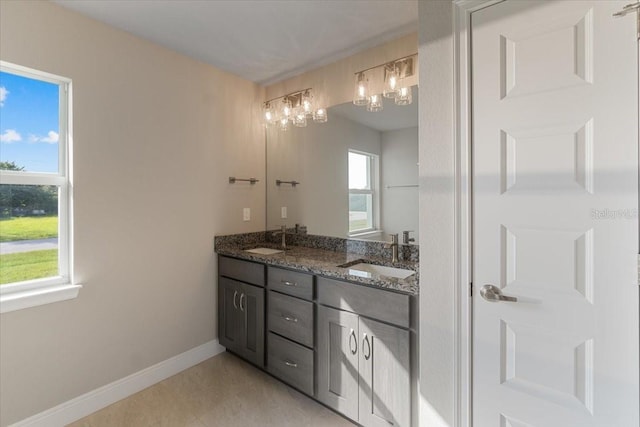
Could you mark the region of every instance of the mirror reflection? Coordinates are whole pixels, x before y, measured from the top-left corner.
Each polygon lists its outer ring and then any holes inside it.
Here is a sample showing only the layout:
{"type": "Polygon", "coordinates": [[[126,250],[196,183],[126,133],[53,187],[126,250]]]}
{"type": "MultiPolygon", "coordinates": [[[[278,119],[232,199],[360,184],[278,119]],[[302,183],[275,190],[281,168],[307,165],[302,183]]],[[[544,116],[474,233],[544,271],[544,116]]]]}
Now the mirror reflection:
{"type": "Polygon", "coordinates": [[[403,231],[411,231],[410,237],[418,236],[418,94],[415,85],[412,89],[413,103],[407,106],[396,106],[392,100],[385,99],[382,112],[371,112],[350,102],[328,108],[329,122],[322,124],[311,123],[305,128],[290,127],[288,131],[282,131],[274,126],[267,127],[267,229],[274,229],[285,225],[289,228],[298,224],[306,227],[309,234],[373,240],[389,240],[388,234],[399,233],[401,241],[403,231]]]}

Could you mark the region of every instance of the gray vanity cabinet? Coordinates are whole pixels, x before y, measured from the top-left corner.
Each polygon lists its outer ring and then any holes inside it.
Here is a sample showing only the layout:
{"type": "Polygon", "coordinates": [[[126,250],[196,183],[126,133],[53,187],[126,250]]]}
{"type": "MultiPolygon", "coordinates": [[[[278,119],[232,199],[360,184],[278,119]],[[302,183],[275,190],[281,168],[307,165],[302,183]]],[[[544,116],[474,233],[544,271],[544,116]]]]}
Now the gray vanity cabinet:
{"type": "Polygon", "coordinates": [[[219,341],[229,350],[269,372],[274,376],[365,427],[409,427],[411,422],[411,409],[415,386],[411,379],[411,336],[415,319],[410,316],[415,300],[410,295],[292,270],[219,255],[218,299],[219,341]]]}
{"type": "Polygon", "coordinates": [[[406,296],[385,291],[351,285],[352,295],[341,292],[349,283],[321,278],[318,282],[318,303],[335,306],[336,308],[319,305],[317,312],[317,371],[318,397],[320,401],[366,427],[389,426],[411,426],[410,333],[407,328],[392,325],[368,318],[373,305],[366,302],[379,298],[387,305],[374,317],[394,319],[400,325],[409,324],[408,307],[403,300],[406,296]],[[343,296],[336,299],[336,292],[340,292],[343,296]],[[403,317],[401,306],[407,308],[403,317]]]}
{"type": "Polygon", "coordinates": [[[265,332],[264,317],[264,288],[259,285],[264,285],[264,266],[262,265],[223,257],[219,258],[218,302],[219,342],[226,348],[258,366],[264,367],[264,336],[265,332]],[[236,279],[252,280],[256,285],[242,282],[236,279]],[[262,268],[262,277],[258,272],[262,268]]]}

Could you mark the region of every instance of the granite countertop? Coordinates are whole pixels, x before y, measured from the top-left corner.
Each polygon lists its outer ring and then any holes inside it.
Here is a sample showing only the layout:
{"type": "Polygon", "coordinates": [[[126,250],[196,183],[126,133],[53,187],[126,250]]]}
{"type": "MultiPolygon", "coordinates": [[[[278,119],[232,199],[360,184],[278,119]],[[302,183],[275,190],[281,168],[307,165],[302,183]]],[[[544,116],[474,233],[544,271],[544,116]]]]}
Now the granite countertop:
{"type": "Polygon", "coordinates": [[[276,249],[278,248],[269,242],[264,244],[240,245],[220,245],[215,249],[218,254],[280,267],[288,268],[332,278],[348,281],[372,287],[382,288],[396,292],[414,295],[419,294],[418,262],[403,261],[392,263],[384,258],[367,255],[299,246],[289,246],[285,252],[269,255],[265,255],[246,252],[246,249],[251,249],[257,247],[268,247],[276,249]],[[347,268],[342,268],[337,266],[364,259],[369,263],[413,270],[417,272],[406,279],[400,279],[371,273],[369,277],[362,277],[354,274],[347,268]]]}

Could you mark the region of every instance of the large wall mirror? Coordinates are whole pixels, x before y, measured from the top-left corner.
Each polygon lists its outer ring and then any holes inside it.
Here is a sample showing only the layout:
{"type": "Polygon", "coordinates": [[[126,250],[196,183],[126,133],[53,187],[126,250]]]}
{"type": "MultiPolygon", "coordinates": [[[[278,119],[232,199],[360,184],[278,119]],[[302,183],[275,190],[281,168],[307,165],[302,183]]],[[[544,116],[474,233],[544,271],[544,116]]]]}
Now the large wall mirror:
{"type": "Polygon", "coordinates": [[[383,110],[375,113],[349,103],[328,108],[329,122],[321,124],[310,122],[306,128],[291,127],[286,132],[271,126],[267,128],[267,229],[275,229],[283,225],[293,227],[297,224],[306,226],[309,234],[372,240],[388,240],[388,234],[409,231],[417,237],[418,226],[418,92],[416,86],[412,87],[413,103],[407,106],[396,106],[392,99],[385,99],[383,110]]]}

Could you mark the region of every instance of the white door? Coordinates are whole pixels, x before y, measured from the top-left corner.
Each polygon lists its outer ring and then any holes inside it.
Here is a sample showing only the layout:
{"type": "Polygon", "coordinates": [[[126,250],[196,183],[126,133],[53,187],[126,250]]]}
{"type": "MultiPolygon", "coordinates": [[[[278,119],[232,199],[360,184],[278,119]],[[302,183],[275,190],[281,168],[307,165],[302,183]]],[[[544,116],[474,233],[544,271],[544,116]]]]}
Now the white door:
{"type": "Polygon", "coordinates": [[[638,248],[638,85],[636,17],[615,18],[611,16],[630,1],[506,1],[472,13],[473,221],[473,421],[475,427],[639,427],[639,299],[636,267],[638,248]],[[493,284],[503,295],[517,298],[517,302],[489,302],[479,294],[485,284],[493,284]]]}

